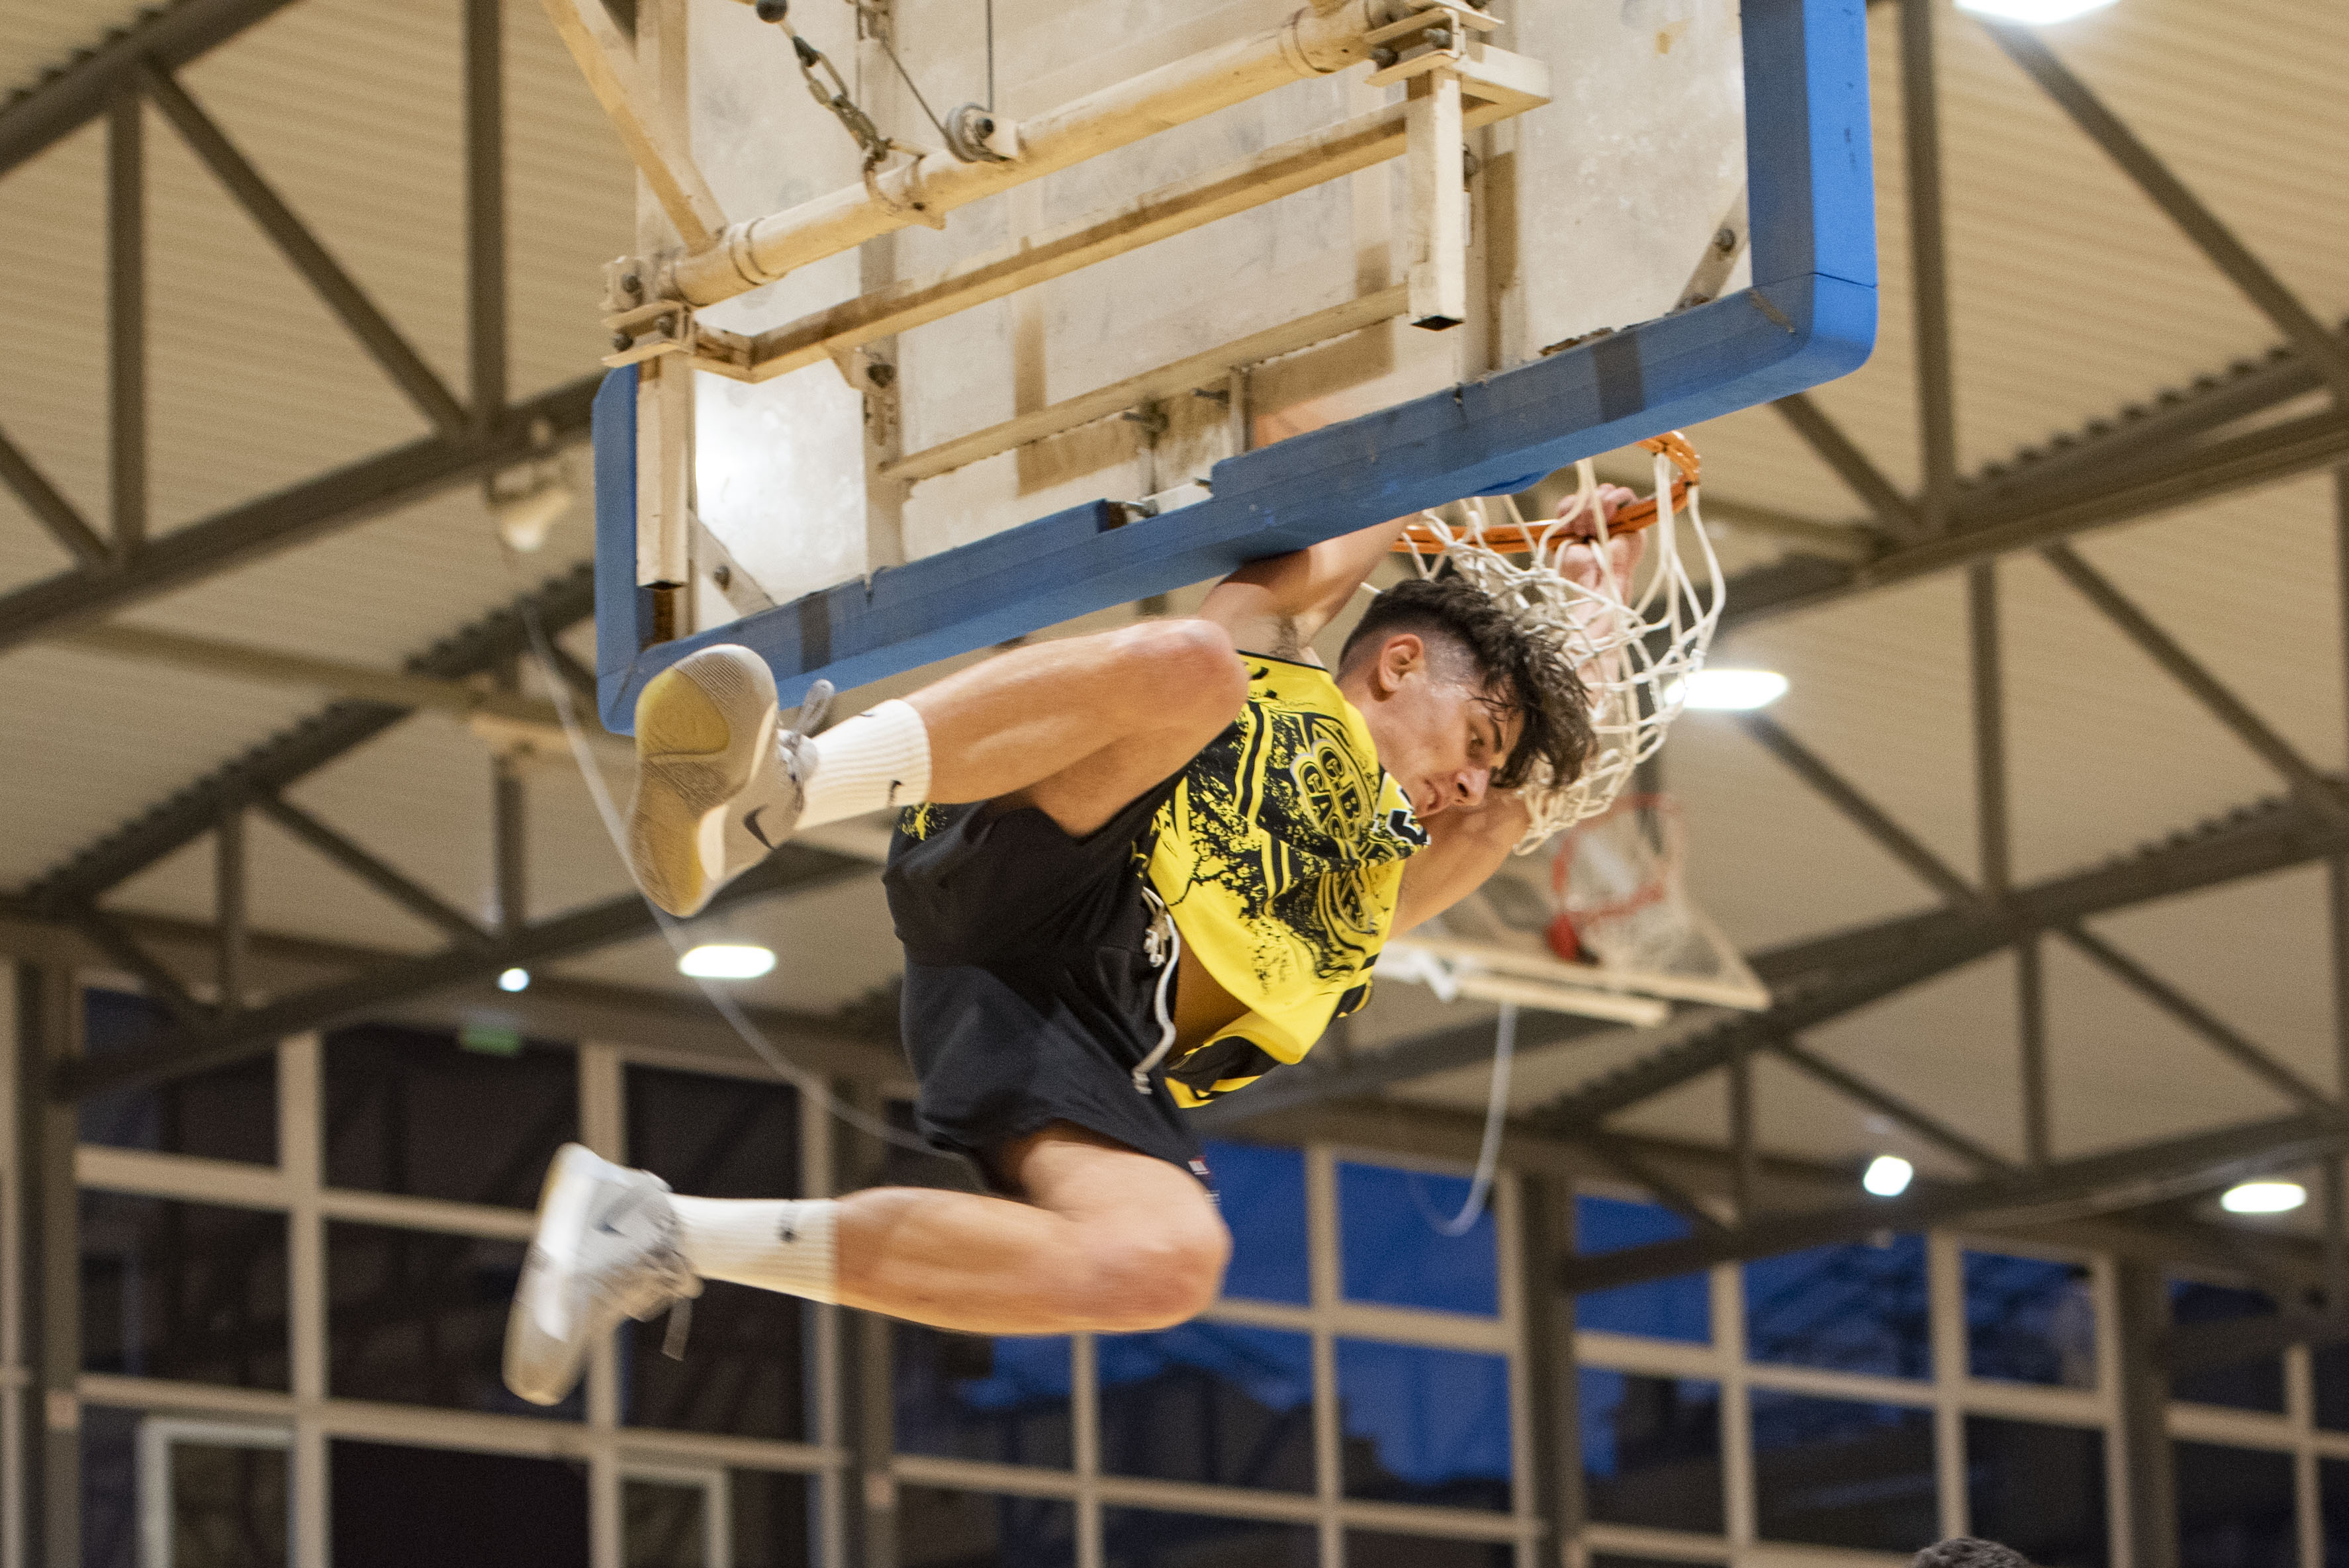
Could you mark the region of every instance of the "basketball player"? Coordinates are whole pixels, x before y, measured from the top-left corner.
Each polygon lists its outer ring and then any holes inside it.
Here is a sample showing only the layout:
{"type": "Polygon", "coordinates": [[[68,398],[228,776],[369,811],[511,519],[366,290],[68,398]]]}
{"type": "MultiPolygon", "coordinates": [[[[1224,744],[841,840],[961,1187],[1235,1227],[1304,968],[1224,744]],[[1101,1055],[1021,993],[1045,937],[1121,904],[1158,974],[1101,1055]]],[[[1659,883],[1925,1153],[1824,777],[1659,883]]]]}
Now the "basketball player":
{"type": "MultiPolygon", "coordinates": [[[[1240,569],[1211,591],[1197,614],[1010,650],[817,735],[780,732],[771,674],[749,650],[719,645],[688,655],[649,683],[636,710],[641,772],[630,850],[644,891],[672,914],[688,914],[795,830],[892,806],[903,809],[883,882],[905,954],[904,1039],[920,1082],[917,1119],[933,1145],[968,1157],[995,1195],[894,1187],[802,1202],[698,1199],[567,1145],[551,1170],[509,1327],[504,1377],[520,1396],[551,1405],[568,1394],[588,1346],[626,1315],[645,1318],[719,1278],[980,1335],[1146,1330],[1186,1321],[1216,1298],[1230,1246],[1196,1142],[1180,1113],[1301,1057],[1329,1023],[1362,1005],[1381,944],[1464,897],[1496,869],[1528,823],[1515,789],[1540,761],[1559,782],[1578,777],[1592,740],[1588,696],[1562,651],[1464,583],[1409,581],[1374,598],[1330,673],[1310,647],[1402,533],[1401,520],[1240,569]]],[[[1640,549],[1636,533],[1609,545],[1616,582],[1628,583],[1640,549]]],[[[1569,569],[1598,580],[1595,548],[1578,545],[1569,569]]],[[[1606,486],[1598,511],[1609,518],[1631,492],[1606,486]]]]}

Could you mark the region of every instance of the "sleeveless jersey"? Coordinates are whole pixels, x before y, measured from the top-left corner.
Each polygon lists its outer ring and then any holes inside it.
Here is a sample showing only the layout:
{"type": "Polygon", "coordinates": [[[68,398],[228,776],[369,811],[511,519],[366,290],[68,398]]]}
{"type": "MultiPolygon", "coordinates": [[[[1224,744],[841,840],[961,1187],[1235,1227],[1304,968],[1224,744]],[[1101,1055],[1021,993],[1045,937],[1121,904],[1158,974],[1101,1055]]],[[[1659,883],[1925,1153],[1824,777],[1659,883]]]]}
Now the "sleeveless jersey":
{"type": "Polygon", "coordinates": [[[1322,667],[1243,653],[1251,683],[1240,717],[1188,765],[1145,840],[1147,881],[1167,906],[1183,941],[1247,1013],[1165,1067],[1166,1081],[1179,1104],[1196,1106],[1303,1057],[1334,1017],[1355,1012],[1368,997],[1371,969],[1391,927],[1407,858],[1428,841],[1402,789],[1381,769],[1365,720],[1322,667]]]}

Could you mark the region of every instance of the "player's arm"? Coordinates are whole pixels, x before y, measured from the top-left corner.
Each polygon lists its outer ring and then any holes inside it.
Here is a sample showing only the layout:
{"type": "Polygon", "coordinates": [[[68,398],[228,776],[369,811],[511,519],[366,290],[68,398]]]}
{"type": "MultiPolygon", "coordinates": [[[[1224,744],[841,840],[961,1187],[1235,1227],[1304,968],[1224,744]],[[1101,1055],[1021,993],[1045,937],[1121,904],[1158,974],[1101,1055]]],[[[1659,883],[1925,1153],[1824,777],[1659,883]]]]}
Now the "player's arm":
{"type": "Polygon", "coordinates": [[[1226,628],[1238,648],[1314,663],[1311,641],[1341,611],[1412,519],[1396,519],[1298,551],[1250,562],[1235,572],[1210,592],[1198,614],[1226,628]]]}
{"type": "Polygon", "coordinates": [[[1431,841],[1407,861],[1391,934],[1401,935],[1461,901],[1498,871],[1530,823],[1528,812],[1515,790],[1491,790],[1475,808],[1453,807],[1428,819],[1423,825],[1431,841]]]}

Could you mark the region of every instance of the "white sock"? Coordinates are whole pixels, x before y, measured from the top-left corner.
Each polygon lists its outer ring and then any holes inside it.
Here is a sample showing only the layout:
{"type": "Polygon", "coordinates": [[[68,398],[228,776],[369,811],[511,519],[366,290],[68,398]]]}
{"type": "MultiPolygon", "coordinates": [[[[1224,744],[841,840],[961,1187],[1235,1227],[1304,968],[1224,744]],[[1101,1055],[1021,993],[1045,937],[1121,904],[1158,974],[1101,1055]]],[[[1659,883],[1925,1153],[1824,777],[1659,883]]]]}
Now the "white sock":
{"type": "Polygon", "coordinates": [[[705,1278],[730,1281],[827,1303],[837,1301],[835,1240],[837,1201],[714,1200],[675,1195],[671,1200],[680,1222],[679,1247],[696,1274],[705,1278]]]}
{"type": "Polygon", "coordinates": [[[816,764],[806,784],[799,828],[805,829],[884,809],[918,804],[926,799],[930,777],[929,744],[926,727],[917,710],[904,701],[892,699],[842,723],[811,740],[816,764]]]}

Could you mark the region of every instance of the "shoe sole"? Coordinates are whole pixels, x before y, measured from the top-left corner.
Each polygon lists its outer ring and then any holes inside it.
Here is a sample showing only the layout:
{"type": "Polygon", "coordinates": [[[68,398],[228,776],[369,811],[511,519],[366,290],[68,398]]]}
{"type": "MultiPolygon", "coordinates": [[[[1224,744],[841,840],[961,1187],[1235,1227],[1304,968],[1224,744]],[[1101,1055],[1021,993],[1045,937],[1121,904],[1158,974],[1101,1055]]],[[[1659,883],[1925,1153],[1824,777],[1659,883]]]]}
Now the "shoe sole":
{"type": "MultiPolygon", "coordinates": [[[[574,1364],[559,1386],[533,1384],[521,1363],[527,1358],[523,1347],[532,1335],[559,1345],[565,1336],[535,1321],[536,1302],[530,1285],[538,1271],[527,1261],[511,1310],[503,1363],[503,1377],[509,1388],[521,1398],[543,1406],[559,1405],[576,1383],[580,1367],[574,1364]]],[[[543,1181],[531,1245],[531,1258],[554,1259],[555,1250],[545,1245],[549,1235],[559,1229],[558,1221],[574,1232],[585,1225],[585,1202],[593,1182],[578,1183],[578,1203],[556,1204],[557,1192],[582,1155],[593,1160],[592,1151],[574,1143],[560,1148],[543,1181]]]]}
{"type": "Polygon", "coordinates": [[[719,646],[694,654],[655,676],[637,699],[635,737],[640,766],[639,783],[631,815],[629,851],[640,887],[656,903],[673,916],[689,916],[703,908],[723,881],[725,808],[751,782],[764,754],[773,748],[776,716],[774,681],[764,662],[746,649],[719,646]],[[758,715],[756,721],[740,726],[728,717],[747,708],[758,715]]]}

